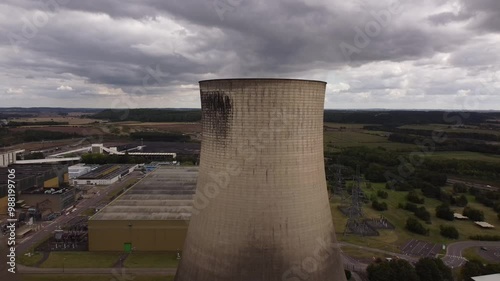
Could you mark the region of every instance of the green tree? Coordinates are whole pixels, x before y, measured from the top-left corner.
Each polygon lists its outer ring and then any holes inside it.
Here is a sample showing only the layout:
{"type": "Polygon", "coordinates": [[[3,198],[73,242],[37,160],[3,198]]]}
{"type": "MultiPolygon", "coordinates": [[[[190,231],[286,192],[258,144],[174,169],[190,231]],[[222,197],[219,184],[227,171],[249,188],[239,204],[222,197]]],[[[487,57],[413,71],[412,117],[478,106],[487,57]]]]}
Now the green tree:
{"type": "Polygon", "coordinates": [[[458,239],[459,237],[459,233],[457,229],[453,226],[440,225],[440,234],[445,237],[453,239],[458,239]]]}
{"type": "Polygon", "coordinates": [[[446,266],[442,260],[438,258],[422,258],[415,264],[415,270],[420,280],[424,281],[453,281],[452,272],[450,268],[446,266]]]}
{"type": "Polygon", "coordinates": [[[436,217],[447,220],[452,221],[454,220],[454,213],[450,208],[448,204],[443,204],[437,207],[436,208],[436,217]]]}
{"type": "Polygon", "coordinates": [[[422,206],[422,207],[417,208],[414,212],[415,216],[424,221],[429,222],[430,222],[431,214],[427,211],[425,207],[422,206]]]}
{"type": "Polygon", "coordinates": [[[377,182],[379,183],[386,182],[386,177],[385,179],[384,175],[386,168],[380,164],[370,163],[367,170],[365,175],[366,179],[372,182],[377,182]]]}
{"type": "Polygon", "coordinates": [[[417,204],[423,204],[425,201],[425,199],[419,196],[417,192],[413,190],[408,193],[407,198],[408,201],[417,204]]]}
{"type": "Polygon", "coordinates": [[[455,205],[460,207],[464,207],[468,205],[468,201],[465,195],[461,194],[463,195],[461,195],[457,198],[455,200],[455,205]]]}
{"type": "Polygon", "coordinates": [[[421,189],[424,196],[430,198],[439,198],[441,194],[441,192],[440,188],[434,185],[427,182],[422,182],[420,185],[420,189],[421,189]]]}
{"type": "Polygon", "coordinates": [[[388,197],[388,193],[382,190],[378,190],[377,192],[377,196],[383,199],[387,199],[388,197]]]}
{"type": "Polygon", "coordinates": [[[369,265],[367,269],[368,279],[371,281],[383,281],[394,280],[415,281],[419,281],[418,275],[413,267],[408,261],[400,259],[396,259],[398,260],[386,261],[376,263],[369,265]]]}
{"type": "Polygon", "coordinates": [[[468,189],[467,186],[463,183],[454,183],[453,186],[453,191],[456,193],[467,193],[468,189]]]}
{"type": "Polygon", "coordinates": [[[463,280],[470,281],[474,281],[471,277],[483,275],[484,273],[484,266],[480,261],[476,260],[470,260],[472,261],[467,261],[461,270],[461,276],[463,280]]]}
{"type": "Polygon", "coordinates": [[[420,234],[423,235],[428,235],[429,233],[429,229],[425,228],[419,221],[414,218],[408,218],[406,224],[406,229],[414,233],[420,234]]]}
{"type": "Polygon", "coordinates": [[[372,201],[372,208],[379,211],[384,211],[388,209],[388,207],[386,203],[384,202],[378,202],[377,200],[373,200],[375,201],[372,201]]]}
{"type": "Polygon", "coordinates": [[[463,211],[463,215],[468,217],[470,220],[477,221],[483,221],[484,219],[484,213],[480,210],[474,209],[470,207],[465,207],[463,211]]]}

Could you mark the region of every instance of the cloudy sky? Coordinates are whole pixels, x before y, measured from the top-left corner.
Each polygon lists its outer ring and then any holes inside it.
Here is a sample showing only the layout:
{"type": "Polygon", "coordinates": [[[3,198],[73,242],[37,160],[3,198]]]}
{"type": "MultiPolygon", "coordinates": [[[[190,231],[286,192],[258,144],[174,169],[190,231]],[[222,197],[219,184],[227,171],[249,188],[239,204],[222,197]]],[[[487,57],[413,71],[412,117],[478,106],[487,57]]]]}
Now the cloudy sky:
{"type": "Polygon", "coordinates": [[[183,0],[176,1],[154,0],[135,1],[129,0],[1,0],[0,8],[0,106],[44,106],[117,108],[132,107],[199,107],[198,81],[211,78],[270,77],[316,79],[328,82],[325,107],[337,109],[387,108],[392,109],[500,109],[500,0],[424,0],[420,1],[406,0],[351,1],[339,0],[288,0],[276,1],[254,0],[183,0]]]}

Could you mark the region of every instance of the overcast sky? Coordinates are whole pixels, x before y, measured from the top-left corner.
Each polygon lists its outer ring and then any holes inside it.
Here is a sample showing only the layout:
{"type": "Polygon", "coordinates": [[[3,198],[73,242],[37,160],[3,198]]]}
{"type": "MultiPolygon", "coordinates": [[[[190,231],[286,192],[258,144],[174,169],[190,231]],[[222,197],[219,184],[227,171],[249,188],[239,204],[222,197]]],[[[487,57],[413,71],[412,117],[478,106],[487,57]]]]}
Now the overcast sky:
{"type": "Polygon", "coordinates": [[[211,78],[266,77],[316,79],[328,82],[325,107],[336,109],[386,108],[391,109],[500,109],[500,1],[496,0],[358,1],[333,0],[281,1],[247,0],[182,0],[176,1],[154,0],[133,1],[129,0],[2,0],[0,4],[0,107],[21,106],[99,107],[111,108],[136,107],[200,107],[198,81],[211,78]]]}

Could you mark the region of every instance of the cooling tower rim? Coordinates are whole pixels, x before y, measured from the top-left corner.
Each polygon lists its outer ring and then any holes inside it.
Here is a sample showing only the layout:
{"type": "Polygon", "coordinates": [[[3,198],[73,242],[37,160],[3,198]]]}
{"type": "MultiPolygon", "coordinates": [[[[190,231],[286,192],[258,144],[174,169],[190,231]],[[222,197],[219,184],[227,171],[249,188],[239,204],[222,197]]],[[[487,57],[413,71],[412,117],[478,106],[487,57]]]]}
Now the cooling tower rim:
{"type": "Polygon", "coordinates": [[[265,80],[274,81],[286,81],[307,82],[311,82],[327,84],[327,82],[318,80],[303,79],[283,78],[222,78],[220,79],[213,79],[203,80],[199,81],[200,85],[202,83],[208,82],[227,81],[267,81],[265,80]]]}

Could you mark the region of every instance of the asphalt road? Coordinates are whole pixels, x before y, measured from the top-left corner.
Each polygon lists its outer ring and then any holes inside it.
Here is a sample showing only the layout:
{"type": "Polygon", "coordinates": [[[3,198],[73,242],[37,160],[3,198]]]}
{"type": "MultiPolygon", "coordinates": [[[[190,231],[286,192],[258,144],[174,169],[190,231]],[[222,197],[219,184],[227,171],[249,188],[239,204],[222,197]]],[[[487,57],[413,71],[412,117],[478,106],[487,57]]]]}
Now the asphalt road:
{"type": "Polygon", "coordinates": [[[500,243],[499,241],[465,241],[461,242],[458,242],[447,245],[446,255],[442,258],[446,265],[452,268],[459,267],[463,265],[467,260],[462,257],[462,252],[466,249],[472,247],[479,247],[483,246],[486,247],[490,246],[499,247],[500,243]]]}

